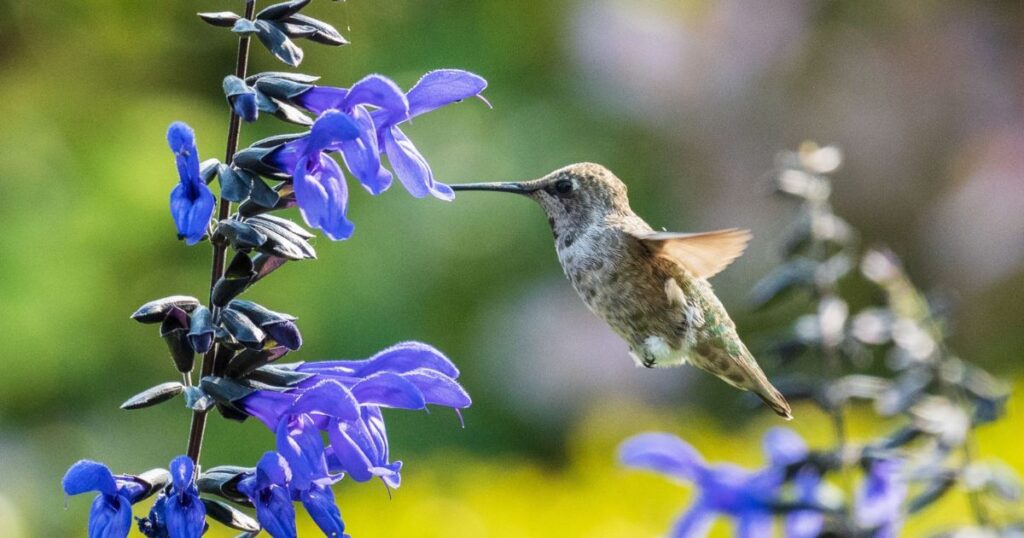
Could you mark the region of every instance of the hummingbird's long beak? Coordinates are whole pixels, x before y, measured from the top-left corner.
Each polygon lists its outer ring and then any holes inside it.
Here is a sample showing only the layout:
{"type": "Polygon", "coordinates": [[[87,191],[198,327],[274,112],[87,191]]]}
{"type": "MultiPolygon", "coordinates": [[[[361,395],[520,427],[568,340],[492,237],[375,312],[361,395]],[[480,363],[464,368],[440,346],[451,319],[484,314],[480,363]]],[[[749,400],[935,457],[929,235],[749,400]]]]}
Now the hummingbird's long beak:
{"type": "Polygon", "coordinates": [[[523,183],[511,182],[494,182],[490,183],[475,183],[451,184],[450,187],[455,191],[464,190],[469,191],[473,190],[480,191],[489,191],[506,192],[527,195],[535,191],[536,187],[523,183]]]}

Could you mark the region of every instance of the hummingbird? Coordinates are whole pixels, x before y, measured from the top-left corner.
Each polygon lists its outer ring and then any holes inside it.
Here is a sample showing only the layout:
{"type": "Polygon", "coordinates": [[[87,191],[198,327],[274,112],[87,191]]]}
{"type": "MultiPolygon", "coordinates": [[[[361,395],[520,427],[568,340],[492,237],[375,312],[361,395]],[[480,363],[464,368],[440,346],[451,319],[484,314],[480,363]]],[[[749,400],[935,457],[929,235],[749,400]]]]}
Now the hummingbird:
{"type": "Polygon", "coordinates": [[[554,237],[558,258],[566,276],[591,311],[606,322],[629,345],[630,354],[638,366],[653,368],[676,366],[688,363],[714,375],[736,388],[753,392],[776,413],[788,420],[792,418],[790,406],[782,394],[772,385],[736,332],[736,327],[708,281],[741,255],[751,237],[750,231],[733,228],[700,233],[680,233],[656,231],[630,208],[626,185],[607,168],[593,163],[578,163],[558,169],[541,178],[523,182],[469,183],[450,185],[455,191],[495,191],[523,195],[538,202],[547,215],[554,237]]]}

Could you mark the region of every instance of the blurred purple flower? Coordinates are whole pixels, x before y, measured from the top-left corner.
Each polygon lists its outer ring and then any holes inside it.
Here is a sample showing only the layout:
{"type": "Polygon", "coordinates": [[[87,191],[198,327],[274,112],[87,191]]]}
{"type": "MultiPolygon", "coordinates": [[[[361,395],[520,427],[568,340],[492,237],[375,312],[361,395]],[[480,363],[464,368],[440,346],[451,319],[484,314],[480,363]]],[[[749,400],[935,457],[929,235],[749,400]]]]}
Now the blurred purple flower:
{"type": "Polygon", "coordinates": [[[170,197],[170,210],[178,231],[179,238],[184,239],[189,246],[200,241],[203,237],[214,211],[215,199],[212,193],[200,176],[200,168],[194,133],[189,126],[181,122],[173,122],[167,131],[167,138],[170,148],[174,152],[179,176],[179,183],[172,191],[170,197]]]}
{"type": "MultiPolygon", "coordinates": [[[[807,445],[800,436],[788,428],[777,427],[767,431],[762,441],[763,449],[772,467],[782,470],[789,466],[800,463],[806,459],[809,453],[807,445]]],[[[790,538],[816,538],[820,533],[824,525],[824,515],[818,510],[798,510],[790,513],[785,519],[786,536],[790,538]]],[[[796,491],[796,502],[803,504],[814,504],[817,500],[817,494],[821,481],[820,471],[806,465],[798,470],[793,480],[796,491]]]]}
{"type": "Polygon", "coordinates": [[[146,485],[134,477],[121,475],[114,476],[106,465],[88,460],[80,460],[70,467],[63,478],[62,485],[65,495],[76,495],[94,490],[99,493],[93,501],[89,516],[88,537],[93,538],[122,538],[128,535],[131,525],[131,505],[140,500],[145,496],[148,489],[146,485]]]}
{"type": "Polygon", "coordinates": [[[774,473],[755,473],[731,464],[707,465],[694,448],[674,435],[661,433],[649,433],[638,435],[625,441],[620,448],[620,461],[627,466],[648,469],[678,479],[693,482],[699,490],[697,500],[690,508],[673,526],[670,536],[677,538],[705,536],[716,513],[738,518],[738,536],[750,538],[769,535],[771,531],[771,513],[769,507],[779,483],[778,475],[774,473]]]}
{"type": "Polygon", "coordinates": [[[855,519],[858,525],[874,531],[873,535],[880,538],[897,537],[902,523],[902,505],[907,493],[907,485],[902,475],[902,463],[895,459],[876,459],[869,463],[865,482],[857,492],[854,509],[855,519]]]}
{"type": "MultiPolygon", "coordinates": [[[[808,450],[802,440],[790,430],[779,428],[768,432],[764,441],[766,452],[773,465],[761,471],[750,471],[731,464],[708,465],[694,448],[675,436],[663,433],[648,433],[635,436],[625,441],[620,447],[619,458],[624,465],[652,470],[672,478],[693,482],[699,490],[697,499],[687,512],[676,521],[670,534],[674,538],[700,537],[706,534],[717,513],[738,519],[737,536],[751,538],[771,535],[773,509],[777,503],[779,490],[785,479],[785,466],[798,462],[806,456],[808,450]]],[[[822,522],[820,517],[796,511],[787,518],[787,536],[798,538],[816,536],[822,522]]],[[[817,487],[818,477],[804,483],[813,492],[817,487]]]]}

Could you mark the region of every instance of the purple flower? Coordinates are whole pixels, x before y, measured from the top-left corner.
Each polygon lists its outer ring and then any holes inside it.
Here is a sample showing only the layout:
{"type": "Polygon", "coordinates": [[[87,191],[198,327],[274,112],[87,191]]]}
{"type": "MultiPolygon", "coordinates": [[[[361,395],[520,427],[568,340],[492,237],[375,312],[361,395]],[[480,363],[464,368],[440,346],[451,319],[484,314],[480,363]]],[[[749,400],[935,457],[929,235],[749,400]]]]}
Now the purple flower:
{"type": "Polygon", "coordinates": [[[198,538],[202,536],[205,524],[205,507],[199,497],[199,493],[193,479],[194,475],[194,464],[188,456],[179,456],[172,461],[169,468],[172,480],[172,485],[166,496],[164,518],[170,538],[198,538]]]}
{"type": "Polygon", "coordinates": [[[229,101],[235,114],[243,120],[247,122],[255,122],[258,118],[258,109],[257,94],[253,91],[240,94],[229,98],[229,101]]]}
{"type": "Polygon", "coordinates": [[[343,141],[334,148],[341,151],[348,169],[371,194],[378,195],[390,186],[392,179],[391,173],[381,167],[379,142],[375,125],[368,107],[373,107],[389,117],[409,118],[409,104],[405,95],[393,81],[380,75],[370,75],[356,83],[350,89],[314,86],[294,99],[297,104],[319,115],[331,110],[337,110],[349,115],[358,124],[359,136],[353,140],[343,141]]]}
{"type": "MultiPolygon", "coordinates": [[[[789,429],[777,428],[768,432],[764,439],[764,448],[771,465],[760,471],[750,471],[731,464],[708,465],[693,447],[673,435],[661,433],[641,434],[627,440],[620,446],[619,461],[628,466],[652,470],[676,479],[694,483],[698,489],[697,499],[687,512],[676,521],[670,534],[674,538],[705,536],[716,514],[726,515],[737,519],[737,536],[744,537],[770,536],[772,532],[772,514],[778,503],[779,491],[785,480],[787,467],[800,462],[806,458],[808,451],[802,439],[789,429]]],[[[787,536],[798,538],[817,536],[823,524],[823,518],[817,511],[794,511],[786,519],[787,536]]],[[[815,470],[801,477],[798,472],[796,484],[799,501],[809,503],[814,501],[820,478],[815,470]]]]}
{"type": "Polygon", "coordinates": [[[390,462],[386,431],[381,408],[424,409],[430,404],[460,409],[470,406],[471,399],[455,380],[459,374],[457,368],[437,350],[424,344],[412,342],[396,345],[364,361],[330,361],[300,364],[295,370],[313,375],[288,392],[257,391],[240,401],[241,408],[278,433],[278,448],[292,467],[298,489],[305,490],[307,483],[324,485],[330,482],[320,461],[319,442],[311,444],[311,427],[327,433],[330,445],[322,454],[332,472],[343,472],[360,482],[379,476],[389,487],[399,487],[401,462],[390,462]],[[282,435],[282,428],[287,428],[288,435],[282,435]]]}
{"type": "Polygon", "coordinates": [[[350,237],[355,227],[347,219],[348,190],[340,166],[325,153],[335,146],[347,140],[353,140],[359,136],[358,127],[349,116],[341,112],[332,110],[320,115],[311,128],[308,134],[284,145],[273,153],[270,158],[274,165],[292,175],[295,195],[301,214],[308,225],[322,230],[331,240],[341,240],[350,237]]]}
{"type": "Polygon", "coordinates": [[[310,415],[302,414],[290,421],[283,421],[278,429],[278,450],[285,459],[292,471],[292,479],[288,487],[293,499],[301,501],[313,520],[328,537],[339,537],[344,535],[344,524],[330,488],[342,476],[333,477],[328,474],[327,463],[320,432],[310,415]]]}
{"type": "Polygon", "coordinates": [[[435,181],[431,168],[423,156],[398,126],[416,116],[471,97],[480,97],[487,84],[483,78],[469,72],[458,70],[438,70],[426,74],[407,94],[403,94],[391,80],[378,75],[372,75],[353,85],[351,89],[314,86],[294,98],[295,103],[317,114],[330,110],[340,110],[352,116],[360,127],[360,136],[339,146],[348,168],[372,194],[378,194],[389,188],[392,178],[391,173],[381,167],[380,152],[386,153],[392,168],[403,186],[416,198],[431,195],[444,200],[452,200],[455,194],[448,186],[435,181]],[[375,107],[372,112],[366,107],[375,107]]]}
{"type": "Polygon", "coordinates": [[[154,504],[147,518],[139,518],[139,529],[146,536],[152,538],[200,538],[206,527],[205,520],[206,510],[194,481],[195,467],[191,459],[186,456],[179,456],[170,463],[171,484],[169,489],[160,495],[154,504]]]}
{"type": "Polygon", "coordinates": [[[452,189],[446,185],[435,181],[432,170],[426,160],[398,125],[422,114],[471,97],[479,97],[488,84],[483,78],[466,71],[450,69],[427,72],[406,95],[409,106],[408,116],[397,115],[385,110],[373,112],[373,121],[377,128],[378,144],[386,154],[393,170],[404,187],[415,197],[424,197],[429,194],[444,200],[451,200],[455,197],[452,189]]]}
{"type": "Polygon", "coordinates": [[[168,143],[175,156],[179,177],[179,183],[170,193],[170,210],[178,231],[179,238],[184,239],[189,246],[200,241],[203,237],[214,211],[215,199],[212,193],[200,176],[200,168],[194,133],[190,127],[181,122],[175,122],[170,125],[167,134],[168,143]]]}
{"type": "Polygon", "coordinates": [[[334,498],[330,485],[341,477],[330,477],[327,473],[325,458],[319,432],[308,416],[303,415],[290,426],[283,426],[278,433],[279,452],[267,452],[260,461],[255,471],[239,481],[238,489],[250,498],[257,510],[257,518],[266,531],[276,538],[296,536],[294,501],[301,501],[313,520],[327,537],[344,537],[344,524],[334,498]]]}
{"type": "Polygon", "coordinates": [[[897,536],[902,523],[902,504],[907,494],[907,483],[901,475],[902,463],[895,459],[877,459],[871,461],[868,466],[866,480],[857,492],[854,509],[855,519],[859,525],[875,532],[874,536],[885,538],[897,536]]]}
{"type": "Polygon", "coordinates": [[[119,538],[128,536],[131,525],[131,505],[140,500],[147,494],[148,486],[133,477],[121,475],[114,476],[106,465],[88,460],[81,460],[70,467],[63,478],[62,485],[66,495],[75,495],[91,491],[100,493],[95,497],[90,511],[88,533],[89,538],[119,538]]]}
{"type": "MultiPolygon", "coordinates": [[[[777,427],[768,431],[763,438],[763,449],[773,467],[780,469],[805,461],[809,452],[806,444],[800,436],[788,428],[777,427]]],[[[790,538],[816,538],[820,533],[824,525],[824,515],[818,510],[798,510],[790,513],[785,520],[786,536],[790,538]]],[[[806,465],[798,470],[793,480],[796,491],[796,502],[804,504],[811,504],[817,502],[817,493],[821,480],[820,472],[816,469],[806,465]]]]}
{"type": "Polygon", "coordinates": [[[738,537],[754,537],[771,535],[771,519],[770,504],[780,483],[778,473],[755,473],[730,464],[707,465],[693,447],[673,435],[661,433],[648,433],[639,435],[625,441],[620,448],[619,460],[626,466],[649,469],[671,477],[695,483],[699,490],[697,500],[690,508],[674,525],[670,536],[678,538],[706,535],[716,513],[728,515],[738,519],[738,537]]]}
{"type": "Polygon", "coordinates": [[[255,507],[258,521],[265,531],[275,538],[296,538],[295,512],[288,486],[291,478],[291,472],[285,459],[276,452],[269,451],[260,459],[254,472],[249,476],[239,481],[237,488],[248,497],[255,507]]]}

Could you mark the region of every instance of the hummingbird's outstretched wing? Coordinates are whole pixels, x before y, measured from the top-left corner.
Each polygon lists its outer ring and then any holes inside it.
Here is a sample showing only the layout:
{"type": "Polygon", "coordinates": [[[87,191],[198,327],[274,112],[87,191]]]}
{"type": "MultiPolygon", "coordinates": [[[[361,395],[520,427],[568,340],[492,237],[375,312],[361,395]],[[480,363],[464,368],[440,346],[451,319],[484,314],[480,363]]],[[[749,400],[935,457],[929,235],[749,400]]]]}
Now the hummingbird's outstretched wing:
{"type": "Polygon", "coordinates": [[[694,233],[654,232],[636,235],[654,254],[669,259],[683,267],[688,273],[697,278],[707,279],[720,272],[742,254],[752,236],[748,230],[734,228],[708,232],[694,233]]]}

